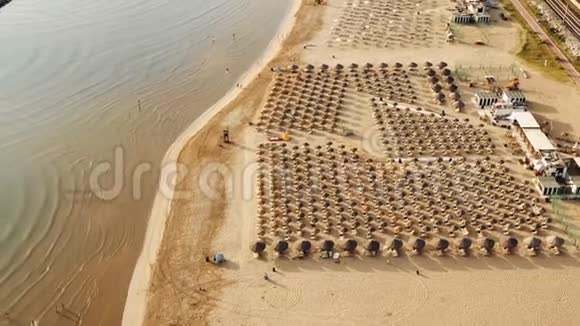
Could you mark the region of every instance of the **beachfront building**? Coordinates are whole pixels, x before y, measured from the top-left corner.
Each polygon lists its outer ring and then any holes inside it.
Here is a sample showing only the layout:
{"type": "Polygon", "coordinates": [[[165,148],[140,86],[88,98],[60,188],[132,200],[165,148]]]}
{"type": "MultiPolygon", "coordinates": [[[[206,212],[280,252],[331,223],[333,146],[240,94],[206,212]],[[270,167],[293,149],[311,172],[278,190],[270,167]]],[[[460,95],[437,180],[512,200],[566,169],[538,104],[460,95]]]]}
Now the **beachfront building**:
{"type": "Polygon", "coordinates": [[[525,96],[522,91],[516,90],[504,90],[502,95],[502,99],[507,103],[511,103],[515,106],[525,106],[527,105],[527,101],[525,96]]]}
{"type": "Polygon", "coordinates": [[[481,108],[482,108],[494,105],[496,103],[500,100],[500,96],[499,96],[495,93],[486,91],[482,91],[480,92],[476,92],[474,96],[474,101],[477,106],[481,108]]]}
{"type": "Polygon", "coordinates": [[[474,24],[486,23],[486,24],[490,22],[490,16],[486,12],[486,6],[485,2],[480,1],[476,0],[458,0],[456,7],[456,12],[452,15],[451,20],[452,23],[467,24],[474,24]]]}
{"type": "Polygon", "coordinates": [[[534,182],[540,194],[545,197],[558,197],[564,199],[580,199],[580,158],[572,158],[566,163],[567,167],[566,174],[562,177],[541,176],[536,178],[534,182]]]}
{"type": "Polygon", "coordinates": [[[544,175],[558,177],[563,177],[566,173],[566,166],[560,157],[555,147],[541,129],[539,125],[531,113],[527,112],[519,112],[514,114],[512,126],[512,135],[518,142],[524,151],[526,158],[530,165],[538,175],[544,175]]]}

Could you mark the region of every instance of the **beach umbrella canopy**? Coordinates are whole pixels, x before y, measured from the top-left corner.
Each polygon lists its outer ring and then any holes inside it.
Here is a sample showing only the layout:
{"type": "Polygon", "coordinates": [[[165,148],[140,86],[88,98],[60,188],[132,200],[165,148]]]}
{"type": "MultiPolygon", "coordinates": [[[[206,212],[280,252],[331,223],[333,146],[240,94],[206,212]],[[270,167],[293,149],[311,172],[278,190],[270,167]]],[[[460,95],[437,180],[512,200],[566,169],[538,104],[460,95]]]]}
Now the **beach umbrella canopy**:
{"type": "Polygon", "coordinates": [[[427,79],[430,83],[435,84],[437,84],[439,80],[436,76],[428,76],[427,79]]]}
{"type": "Polygon", "coordinates": [[[446,68],[442,70],[441,74],[445,76],[447,76],[451,75],[451,70],[450,70],[447,68],[446,68]]]}
{"type": "Polygon", "coordinates": [[[372,69],[373,68],[373,64],[369,63],[366,63],[365,65],[365,69],[372,69]]]}
{"type": "Polygon", "coordinates": [[[394,66],[398,69],[398,68],[402,68],[403,66],[403,64],[399,62],[396,62],[394,66]]]}
{"type": "Polygon", "coordinates": [[[449,248],[449,241],[443,238],[440,238],[435,241],[435,247],[437,250],[441,250],[441,251],[445,250],[449,248]]]}
{"type": "Polygon", "coordinates": [[[328,252],[333,250],[334,246],[335,245],[333,241],[329,240],[324,240],[321,246],[321,250],[323,251],[327,251],[328,252]]]}
{"type": "Polygon", "coordinates": [[[441,85],[437,84],[436,84],[431,87],[434,92],[440,92],[442,89],[441,85]]]}
{"type": "Polygon", "coordinates": [[[489,251],[492,250],[495,245],[495,241],[493,239],[486,237],[480,239],[480,246],[485,249],[489,251]]]}
{"type": "Polygon", "coordinates": [[[351,70],[355,70],[358,69],[359,65],[355,63],[351,63],[349,67],[351,70]]]}
{"type": "Polygon", "coordinates": [[[288,242],[284,240],[279,240],[275,247],[275,251],[279,253],[279,254],[283,254],[288,248],[289,247],[288,242]]]}
{"type": "Polygon", "coordinates": [[[446,76],[445,80],[447,84],[451,84],[455,81],[453,77],[451,76],[446,76]]]}
{"type": "Polygon", "coordinates": [[[342,244],[342,248],[346,251],[350,252],[354,252],[356,249],[358,245],[357,241],[352,239],[348,239],[342,244]]]}
{"type": "Polygon", "coordinates": [[[458,100],[460,101],[457,101],[454,105],[456,109],[462,109],[466,106],[465,105],[462,101],[458,100]]]}
{"type": "Polygon", "coordinates": [[[437,94],[436,92],[435,99],[442,101],[440,100],[442,100],[446,97],[445,96],[443,93],[439,92],[437,94]]]}
{"type": "Polygon", "coordinates": [[[465,238],[458,239],[457,244],[458,249],[468,250],[471,247],[472,241],[471,239],[464,237],[465,238]]]}
{"type": "Polygon", "coordinates": [[[508,249],[511,250],[516,248],[518,244],[518,240],[516,238],[512,237],[507,237],[503,239],[502,240],[501,244],[504,249],[508,249]]]}
{"type": "Polygon", "coordinates": [[[539,238],[535,237],[532,236],[525,239],[524,240],[524,244],[529,248],[527,249],[539,250],[541,247],[542,242],[539,238]]]}
{"type": "Polygon", "coordinates": [[[301,68],[298,65],[294,64],[293,64],[289,66],[289,69],[294,72],[299,70],[301,68]]]}
{"type": "Polygon", "coordinates": [[[321,64],[320,67],[320,69],[324,71],[329,69],[329,66],[326,64],[321,64]]]}
{"type": "Polygon", "coordinates": [[[412,242],[412,248],[417,251],[420,252],[422,252],[426,245],[425,240],[424,240],[420,238],[415,238],[412,242]]]}
{"type": "Polygon", "coordinates": [[[437,66],[439,69],[443,69],[443,68],[447,67],[447,63],[442,61],[438,63],[437,66]]]}
{"type": "Polygon", "coordinates": [[[263,241],[260,240],[255,242],[250,246],[251,251],[257,254],[259,254],[263,253],[266,247],[266,243],[263,241]]]}
{"type": "Polygon", "coordinates": [[[394,238],[391,242],[388,248],[389,250],[393,250],[398,251],[403,247],[403,242],[402,240],[398,238],[394,238]]]}
{"type": "Polygon", "coordinates": [[[437,73],[432,69],[428,69],[430,70],[427,70],[426,75],[429,76],[433,76],[437,73]]]}
{"type": "Polygon", "coordinates": [[[427,61],[424,63],[424,67],[432,67],[433,65],[431,62],[427,61]]]}
{"type": "Polygon", "coordinates": [[[458,88],[455,84],[451,84],[449,87],[449,90],[452,92],[456,91],[458,88]]]}
{"type": "Polygon", "coordinates": [[[414,68],[418,67],[417,63],[413,62],[411,62],[407,65],[409,66],[407,67],[414,68]]]}
{"type": "Polygon", "coordinates": [[[382,62],[379,67],[382,69],[385,69],[389,67],[389,65],[387,63],[383,62],[382,62]]]}
{"type": "Polygon", "coordinates": [[[299,251],[306,254],[307,253],[311,250],[312,246],[310,241],[306,240],[304,240],[300,242],[297,247],[298,251],[299,251]]]}
{"type": "Polygon", "coordinates": [[[377,252],[380,248],[380,243],[376,240],[371,240],[369,241],[368,241],[365,247],[366,250],[370,252],[377,252]]]}
{"type": "Polygon", "coordinates": [[[315,68],[312,64],[308,64],[304,66],[304,70],[308,72],[309,72],[315,69],[315,68]]]}
{"type": "Polygon", "coordinates": [[[560,247],[564,245],[564,239],[558,236],[554,235],[551,235],[545,238],[546,242],[549,246],[556,247],[560,247]]]}
{"type": "Polygon", "coordinates": [[[341,71],[345,68],[344,67],[343,65],[339,63],[340,64],[336,64],[334,69],[337,71],[341,71]]]}

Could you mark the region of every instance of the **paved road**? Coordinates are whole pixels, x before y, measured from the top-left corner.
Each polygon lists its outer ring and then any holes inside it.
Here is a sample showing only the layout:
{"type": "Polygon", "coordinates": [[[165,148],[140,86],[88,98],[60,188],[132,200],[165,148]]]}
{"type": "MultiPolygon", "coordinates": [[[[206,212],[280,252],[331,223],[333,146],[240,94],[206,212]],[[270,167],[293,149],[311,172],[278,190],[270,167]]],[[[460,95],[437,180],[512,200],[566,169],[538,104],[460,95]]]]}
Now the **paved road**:
{"type": "Polygon", "coordinates": [[[567,72],[573,81],[578,85],[580,85],[580,73],[576,69],[570,62],[558,47],[554,44],[546,33],[542,29],[535,19],[526,9],[521,3],[520,0],[510,0],[523,17],[534,32],[535,31],[542,40],[546,42],[548,46],[555,55],[567,72]]]}

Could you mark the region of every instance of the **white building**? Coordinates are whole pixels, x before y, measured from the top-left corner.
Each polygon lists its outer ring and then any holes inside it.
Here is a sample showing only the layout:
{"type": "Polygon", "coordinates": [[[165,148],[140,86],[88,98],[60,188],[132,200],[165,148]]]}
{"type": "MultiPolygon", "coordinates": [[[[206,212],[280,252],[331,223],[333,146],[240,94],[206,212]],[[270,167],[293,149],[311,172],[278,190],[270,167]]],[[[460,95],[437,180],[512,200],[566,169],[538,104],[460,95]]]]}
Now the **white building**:
{"type": "Polygon", "coordinates": [[[506,102],[513,103],[511,104],[525,106],[527,105],[527,101],[525,96],[521,91],[517,90],[504,90],[502,95],[502,99],[506,102]]]}

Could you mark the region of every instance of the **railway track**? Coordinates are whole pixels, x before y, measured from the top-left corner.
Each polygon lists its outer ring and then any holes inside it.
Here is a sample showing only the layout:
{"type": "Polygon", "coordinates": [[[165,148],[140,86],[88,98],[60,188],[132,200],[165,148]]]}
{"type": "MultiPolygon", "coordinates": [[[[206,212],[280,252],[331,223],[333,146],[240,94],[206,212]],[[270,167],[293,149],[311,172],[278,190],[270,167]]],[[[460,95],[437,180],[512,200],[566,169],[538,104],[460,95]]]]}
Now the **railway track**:
{"type": "Polygon", "coordinates": [[[580,40],[580,19],[572,8],[568,8],[566,3],[562,0],[545,0],[546,4],[562,19],[565,25],[576,38],[580,40]]]}

